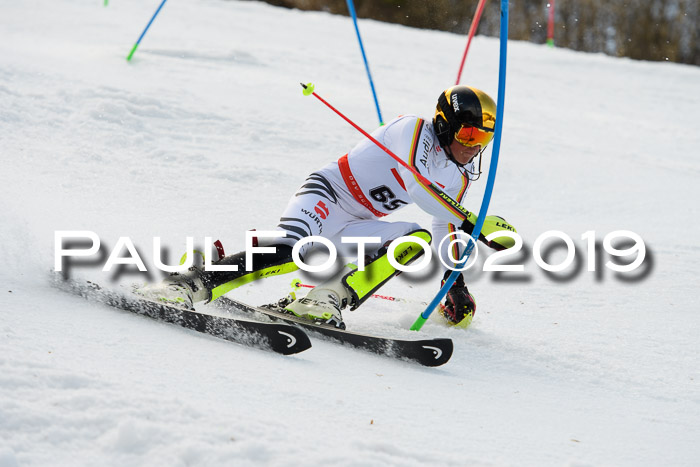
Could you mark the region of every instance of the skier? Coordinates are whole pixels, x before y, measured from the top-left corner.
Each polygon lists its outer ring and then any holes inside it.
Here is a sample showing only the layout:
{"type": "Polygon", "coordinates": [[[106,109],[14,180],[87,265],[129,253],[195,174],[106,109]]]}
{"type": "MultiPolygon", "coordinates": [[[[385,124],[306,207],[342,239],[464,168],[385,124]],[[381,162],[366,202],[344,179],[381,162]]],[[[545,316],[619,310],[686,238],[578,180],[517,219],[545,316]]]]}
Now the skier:
{"type": "MultiPolygon", "coordinates": [[[[407,265],[423,254],[422,244],[429,244],[433,236],[414,222],[387,222],[379,219],[414,202],[433,217],[432,234],[439,239],[460,229],[470,235],[477,219],[473,213],[464,214],[449,203],[449,197],[462,204],[472,182],[480,175],[481,155],[494,136],[496,105],[490,96],[474,87],[454,86],[440,94],[432,123],[413,115],[400,116],[374,131],[372,135],[419,173],[442,188],[448,199],[437,195],[420,183],[417,176],[368,139],[361,141],[347,154],[310,175],[290,200],[277,227],[282,238],[259,238],[259,246],[274,246],[274,253],[253,254],[252,271],[246,270],[246,252],[221,258],[215,265],[237,265],[238,272],[206,271],[193,267],[187,273],[171,275],[161,283],[136,290],[140,295],[190,308],[197,302],[213,300],[239,286],[260,278],[292,272],[298,268],[291,258],[295,242],[311,236],[321,236],[340,246],[341,237],[380,237],[380,241],[369,250],[370,257],[363,271],[354,264],[346,265],[340,273],[313,289],[304,297],[283,303],[284,310],[294,315],[344,328],[341,310],[348,306],[355,309],[398,272],[387,259],[387,243],[400,237],[416,238],[415,242],[404,243],[396,250],[394,260],[407,265]],[[479,156],[478,170],[474,161],[479,156]]],[[[461,274],[447,294],[441,313],[451,325],[462,325],[469,322],[477,308],[461,274]]],[[[486,243],[485,236],[492,232],[513,228],[500,217],[487,215],[480,239],[496,250],[513,246],[511,237],[501,237],[486,243]]],[[[315,243],[307,243],[298,251],[302,260],[313,248],[315,243]]],[[[447,241],[438,255],[448,259],[447,241]]],[[[459,258],[459,245],[453,244],[453,258],[459,258]]],[[[451,271],[445,270],[443,283],[451,271]]]]}

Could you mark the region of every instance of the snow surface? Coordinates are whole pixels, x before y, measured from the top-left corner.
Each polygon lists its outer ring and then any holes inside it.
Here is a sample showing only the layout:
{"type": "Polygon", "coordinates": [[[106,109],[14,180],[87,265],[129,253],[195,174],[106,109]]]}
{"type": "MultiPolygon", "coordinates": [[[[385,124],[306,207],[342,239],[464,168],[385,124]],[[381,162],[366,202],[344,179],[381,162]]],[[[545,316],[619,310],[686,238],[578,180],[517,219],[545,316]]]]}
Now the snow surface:
{"type": "MultiPolygon", "coordinates": [[[[344,17],[276,8],[257,2],[185,0],[167,2],[130,64],[124,58],[160,2],[79,0],[2,2],[0,60],[0,241],[3,246],[0,300],[0,465],[533,465],[698,465],[700,431],[698,274],[700,69],[682,64],[640,62],[510,41],[501,165],[490,210],[515,224],[531,251],[535,239],[548,230],[562,230],[576,242],[578,266],[554,275],[543,274],[528,252],[520,257],[526,272],[504,275],[471,273],[468,280],[479,305],[476,318],[469,330],[448,329],[435,320],[428,321],[420,336],[453,338],[457,350],[449,364],[432,370],[315,340],[313,348],[291,358],[248,348],[90,303],[56,290],[51,284],[55,230],[94,230],[108,254],[120,236],[130,236],[152,270],[152,236],[161,236],[173,259],[183,251],[185,236],[221,238],[230,253],[242,248],[245,229],[272,229],[288,198],[310,172],[348,151],[362,136],[316,100],[302,96],[298,82],[314,81],[318,92],[369,131],[378,123],[351,21],[344,17]],[[641,271],[620,276],[601,266],[609,258],[603,253],[596,272],[587,272],[584,232],[594,230],[598,240],[620,228],[639,233],[650,251],[641,271]]],[[[405,112],[431,116],[438,93],[453,83],[465,37],[363,20],[360,25],[385,119],[405,112]]],[[[374,300],[345,317],[351,329],[409,338],[419,336],[407,330],[423,307],[374,300]]],[[[477,36],[471,48],[463,81],[497,95],[498,40],[477,36]]],[[[438,276],[404,275],[388,284],[381,293],[428,301],[438,289],[438,276]]],[[[160,279],[161,274],[102,274],[103,257],[71,270],[72,275],[110,284],[160,279]]],[[[231,294],[254,304],[285,295],[291,275],[238,289],[231,294]]],[[[429,217],[413,206],[391,217],[430,225],[429,217]]],[[[479,210],[485,175],[469,195],[468,209],[479,210]]],[[[559,248],[550,261],[564,258],[559,248]]]]}

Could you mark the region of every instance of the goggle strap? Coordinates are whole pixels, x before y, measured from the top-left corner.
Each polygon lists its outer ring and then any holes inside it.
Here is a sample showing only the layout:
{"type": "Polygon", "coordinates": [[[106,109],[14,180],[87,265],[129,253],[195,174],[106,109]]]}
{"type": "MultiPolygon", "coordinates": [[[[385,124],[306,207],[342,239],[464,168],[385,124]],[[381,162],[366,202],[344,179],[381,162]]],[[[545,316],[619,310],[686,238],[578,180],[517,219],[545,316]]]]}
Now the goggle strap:
{"type": "Polygon", "coordinates": [[[440,107],[445,118],[452,129],[461,128],[461,125],[457,121],[456,116],[453,109],[449,104],[446,97],[444,92],[442,92],[438,100],[440,107]]]}

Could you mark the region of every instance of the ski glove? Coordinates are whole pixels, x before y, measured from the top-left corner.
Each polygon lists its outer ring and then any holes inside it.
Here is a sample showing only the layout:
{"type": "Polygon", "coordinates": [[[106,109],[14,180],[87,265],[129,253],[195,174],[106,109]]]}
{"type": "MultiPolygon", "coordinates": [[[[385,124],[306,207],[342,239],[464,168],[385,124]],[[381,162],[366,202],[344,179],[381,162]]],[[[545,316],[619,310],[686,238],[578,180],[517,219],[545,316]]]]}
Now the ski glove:
{"type": "MultiPolygon", "coordinates": [[[[486,217],[478,239],[491,248],[497,250],[504,250],[515,246],[515,240],[509,237],[497,237],[490,241],[486,241],[486,236],[495,232],[507,230],[517,233],[516,229],[501,217],[492,215],[486,217]]],[[[472,233],[478,217],[471,212],[459,228],[470,236],[472,233]]]]}
{"type": "MultiPolygon", "coordinates": [[[[445,304],[440,307],[440,311],[450,324],[459,327],[466,327],[470,324],[476,309],[475,299],[468,290],[465,284],[462,274],[460,274],[455,282],[447,293],[445,304]]],[[[441,284],[443,286],[452,271],[446,271],[441,284]]]]}

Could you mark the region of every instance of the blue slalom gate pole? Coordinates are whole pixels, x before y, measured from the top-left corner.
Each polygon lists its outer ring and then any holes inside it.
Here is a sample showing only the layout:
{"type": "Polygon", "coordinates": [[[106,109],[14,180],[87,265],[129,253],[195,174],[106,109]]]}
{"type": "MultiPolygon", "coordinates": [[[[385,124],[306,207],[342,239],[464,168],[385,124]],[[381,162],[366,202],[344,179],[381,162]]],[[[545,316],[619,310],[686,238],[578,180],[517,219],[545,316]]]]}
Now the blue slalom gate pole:
{"type": "MultiPolygon", "coordinates": [[[[466,264],[476,244],[482,229],[492,195],[498,163],[502,131],[505,95],[506,64],[508,29],[508,0],[501,0],[500,45],[499,80],[498,84],[497,111],[493,149],[487,182],[477,221],[472,233],[472,240],[468,244],[459,262],[459,266],[466,264]]],[[[425,311],[419,316],[410,329],[418,331],[441,302],[461,272],[455,269],[449,276],[436,296],[428,305],[425,311]]]]}
{"type": "Polygon", "coordinates": [[[138,46],[156,17],[160,11],[167,0],[163,0],[162,2],[148,23],[144,30],[131,50],[127,58],[127,61],[130,61],[138,46]]]}
{"type": "Polygon", "coordinates": [[[374,100],[375,105],[379,120],[380,126],[384,124],[379,105],[374,85],[365,52],[358,27],[356,14],[353,2],[353,0],[346,0],[354,25],[365,66],[374,100]]]}

